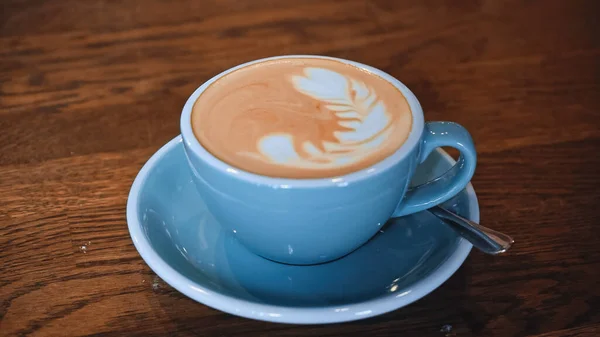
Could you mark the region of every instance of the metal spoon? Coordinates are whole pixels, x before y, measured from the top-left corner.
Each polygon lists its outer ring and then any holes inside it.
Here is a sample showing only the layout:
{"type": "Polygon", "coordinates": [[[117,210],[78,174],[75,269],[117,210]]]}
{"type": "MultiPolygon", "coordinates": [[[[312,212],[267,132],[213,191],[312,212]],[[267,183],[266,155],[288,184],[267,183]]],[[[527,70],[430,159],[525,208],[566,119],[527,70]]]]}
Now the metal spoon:
{"type": "Polygon", "coordinates": [[[447,223],[464,238],[473,244],[477,248],[483,252],[488,254],[495,255],[506,252],[512,245],[515,241],[510,236],[505,234],[485,227],[451,212],[439,206],[436,206],[428,210],[433,214],[447,223]]]}

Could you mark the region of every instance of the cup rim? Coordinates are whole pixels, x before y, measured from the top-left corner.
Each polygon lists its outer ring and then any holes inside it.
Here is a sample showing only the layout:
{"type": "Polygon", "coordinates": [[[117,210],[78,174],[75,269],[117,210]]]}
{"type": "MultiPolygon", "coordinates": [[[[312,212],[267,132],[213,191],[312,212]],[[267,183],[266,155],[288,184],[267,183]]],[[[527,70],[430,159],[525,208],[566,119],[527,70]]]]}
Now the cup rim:
{"type": "Polygon", "coordinates": [[[381,70],[359,62],[333,57],[317,55],[284,55],[258,59],[244,63],[228,69],[214,76],[197,88],[188,98],[182,110],[180,121],[180,128],[183,141],[187,150],[192,152],[213,168],[232,178],[263,185],[268,185],[280,188],[337,186],[344,187],[350,184],[367,178],[388,170],[406,157],[419,144],[424,128],[424,117],[420,103],[410,89],[396,78],[381,70]],[[412,123],[408,138],[393,154],[370,166],[344,175],[330,177],[301,179],[273,177],[256,174],[231,165],[221,160],[204,148],[194,134],[191,125],[191,117],[193,105],[201,94],[213,83],[222,77],[238,69],[262,62],[273,60],[291,58],[311,58],[332,60],[349,64],[379,76],[393,85],[403,94],[409,105],[412,117],[412,123]]]}

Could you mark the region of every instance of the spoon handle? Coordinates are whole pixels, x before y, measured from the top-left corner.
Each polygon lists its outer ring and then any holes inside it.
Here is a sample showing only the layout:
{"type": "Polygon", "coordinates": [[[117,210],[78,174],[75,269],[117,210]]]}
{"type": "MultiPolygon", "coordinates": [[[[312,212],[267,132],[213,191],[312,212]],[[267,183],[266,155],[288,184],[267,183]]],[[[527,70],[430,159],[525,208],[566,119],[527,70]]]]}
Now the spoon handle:
{"type": "Polygon", "coordinates": [[[494,255],[506,252],[512,245],[515,241],[510,236],[505,234],[485,227],[451,212],[439,206],[434,207],[429,209],[430,212],[446,222],[464,238],[473,244],[477,248],[485,253],[494,255]]]}

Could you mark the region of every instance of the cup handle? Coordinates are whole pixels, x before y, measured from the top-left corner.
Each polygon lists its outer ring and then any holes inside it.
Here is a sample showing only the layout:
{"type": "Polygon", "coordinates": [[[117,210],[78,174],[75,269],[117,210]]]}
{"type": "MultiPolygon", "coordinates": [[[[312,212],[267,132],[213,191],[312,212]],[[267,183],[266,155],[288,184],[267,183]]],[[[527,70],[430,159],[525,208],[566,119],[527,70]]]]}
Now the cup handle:
{"type": "Polygon", "coordinates": [[[475,172],[476,162],[476,153],[472,138],[467,130],[459,124],[451,122],[430,122],[425,125],[421,151],[419,157],[419,163],[422,163],[436,148],[444,146],[454,147],[460,151],[460,157],[454,166],[444,174],[428,182],[410,189],[407,191],[405,196],[399,204],[391,217],[397,217],[406,215],[421,211],[442,203],[453,197],[466,187],[475,172]]]}

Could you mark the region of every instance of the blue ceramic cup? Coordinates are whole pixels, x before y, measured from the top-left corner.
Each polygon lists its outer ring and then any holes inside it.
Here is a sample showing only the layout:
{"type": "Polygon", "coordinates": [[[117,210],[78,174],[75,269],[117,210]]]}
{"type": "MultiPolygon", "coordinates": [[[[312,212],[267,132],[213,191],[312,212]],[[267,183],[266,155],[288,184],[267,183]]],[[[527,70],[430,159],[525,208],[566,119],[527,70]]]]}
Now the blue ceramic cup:
{"type": "Polygon", "coordinates": [[[476,152],[470,135],[462,126],[451,122],[433,122],[425,123],[421,106],[412,92],[398,80],[383,71],[356,62],[329,57],[290,55],[269,59],[309,57],[326,58],[347,63],[366,70],[394,85],[406,98],[412,112],[412,127],[407,140],[395,153],[372,166],[356,172],[331,178],[313,179],[292,179],[263,176],[248,172],[219,160],[204,148],[194,135],[191,125],[191,114],[194,103],[207,87],[225,74],[266,59],[249,62],[230,69],[214,77],[199,87],[188,99],[183,109],[180,124],[185,150],[195,184],[213,216],[235,236],[251,251],[267,259],[288,264],[314,264],[327,262],[342,257],[361,246],[376,234],[388,219],[421,211],[448,200],[464,189],[474,174],[476,163],[476,152]],[[418,164],[425,160],[434,149],[442,146],[454,147],[460,151],[460,157],[454,167],[441,176],[425,184],[409,188],[412,177],[418,164]]]}

